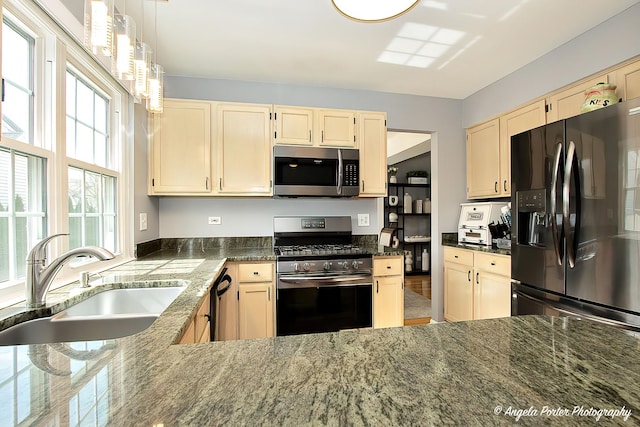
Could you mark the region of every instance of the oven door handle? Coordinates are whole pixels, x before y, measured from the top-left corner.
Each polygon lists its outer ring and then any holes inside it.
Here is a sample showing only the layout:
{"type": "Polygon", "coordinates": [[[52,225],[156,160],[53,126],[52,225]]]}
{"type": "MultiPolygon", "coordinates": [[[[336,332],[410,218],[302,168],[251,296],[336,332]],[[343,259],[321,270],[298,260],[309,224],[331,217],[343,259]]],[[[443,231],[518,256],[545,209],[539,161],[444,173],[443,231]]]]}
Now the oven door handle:
{"type": "Polygon", "coordinates": [[[283,289],[287,289],[305,287],[330,286],[343,286],[356,285],[360,284],[365,285],[372,283],[370,275],[350,275],[346,276],[342,275],[343,276],[314,276],[316,277],[300,276],[280,277],[278,280],[278,288],[283,289]]]}

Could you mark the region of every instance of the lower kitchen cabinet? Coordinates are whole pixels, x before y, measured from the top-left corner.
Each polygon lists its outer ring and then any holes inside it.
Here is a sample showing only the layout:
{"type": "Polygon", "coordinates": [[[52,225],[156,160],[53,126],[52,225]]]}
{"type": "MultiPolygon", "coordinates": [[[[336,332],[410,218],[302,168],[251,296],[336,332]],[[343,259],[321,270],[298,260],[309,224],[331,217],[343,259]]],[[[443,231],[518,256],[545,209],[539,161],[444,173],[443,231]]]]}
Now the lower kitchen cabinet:
{"type": "Polygon", "coordinates": [[[373,257],[373,327],[378,328],[404,326],[404,278],[403,274],[404,260],[403,256],[373,257]]]}
{"type": "Polygon", "coordinates": [[[210,341],[210,294],[208,293],[200,300],[196,313],[191,320],[186,330],[178,342],[180,344],[188,344],[208,342],[210,341]]]}
{"type": "Polygon", "coordinates": [[[460,321],[511,316],[510,256],[502,255],[450,247],[445,247],[444,279],[445,283],[444,302],[444,316],[447,321],[460,321]]]}
{"type": "Polygon", "coordinates": [[[274,269],[274,262],[264,263],[238,263],[238,313],[239,339],[273,337],[275,333],[275,320],[274,316],[275,310],[274,269]]]}

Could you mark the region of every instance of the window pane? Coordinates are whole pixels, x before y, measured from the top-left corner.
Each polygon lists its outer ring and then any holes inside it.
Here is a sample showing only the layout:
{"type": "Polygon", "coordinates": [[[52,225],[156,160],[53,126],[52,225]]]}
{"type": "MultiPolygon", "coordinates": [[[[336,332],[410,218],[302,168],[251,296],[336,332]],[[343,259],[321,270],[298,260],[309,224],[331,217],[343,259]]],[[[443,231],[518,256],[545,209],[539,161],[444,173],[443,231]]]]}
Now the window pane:
{"type": "Polygon", "coordinates": [[[93,132],[91,128],[85,125],[78,122],[77,135],[76,145],[77,153],[76,158],[85,161],[90,162],[94,162],[93,139],[93,132]]]}
{"type": "Polygon", "coordinates": [[[85,222],[85,245],[93,245],[100,246],[100,217],[90,216],[92,217],[86,217],[85,222]]]}
{"type": "Polygon", "coordinates": [[[4,282],[10,280],[10,259],[9,244],[10,246],[9,237],[9,218],[0,216],[0,282],[4,282]]]}
{"type": "Polygon", "coordinates": [[[3,34],[2,41],[2,67],[4,82],[4,96],[2,116],[2,136],[28,143],[32,143],[33,136],[32,131],[33,102],[32,97],[33,90],[32,63],[32,56],[34,39],[4,20],[2,27],[3,34]]]}
{"type": "Polygon", "coordinates": [[[69,198],[69,204],[68,208],[70,213],[82,213],[82,202],[83,198],[82,193],[82,188],[83,174],[82,170],[75,168],[69,168],[68,172],[68,176],[69,198]]]}
{"type": "Polygon", "coordinates": [[[103,182],[104,196],[103,200],[104,206],[104,212],[107,214],[116,214],[116,178],[108,176],[103,176],[103,182]]]}
{"type": "Polygon", "coordinates": [[[83,246],[82,241],[82,217],[73,217],[69,216],[69,249],[77,248],[83,246]]]}
{"type": "Polygon", "coordinates": [[[76,149],[76,136],[75,121],[67,116],[66,127],[66,139],[67,145],[66,143],[67,156],[77,158],[76,149]]]}
{"type": "Polygon", "coordinates": [[[0,149],[0,212],[7,211],[9,210],[10,178],[11,152],[0,149]]]}
{"type": "Polygon", "coordinates": [[[116,220],[115,216],[105,216],[104,221],[104,230],[103,247],[113,252],[117,252],[116,239],[117,241],[116,224],[116,220]]]}
{"type": "Polygon", "coordinates": [[[95,132],[94,134],[95,160],[95,164],[103,167],[107,167],[106,139],[103,133],[95,132]]]}
{"type": "Polygon", "coordinates": [[[100,175],[95,173],[87,172],[85,174],[85,213],[101,213],[100,200],[100,175]]]}
{"type": "Polygon", "coordinates": [[[105,134],[107,130],[107,107],[108,103],[104,98],[96,94],[95,97],[95,129],[105,134]]]}
{"type": "Polygon", "coordinates": [[[93,91],[85,84],[81,81],[77,81],[77,114],[76,118],[80,121],[88,125],[93,126],[94,120],[93,91]]]}
{"type": "Polygon", "coordinates": [[[76,117],[76,78],[71,73],[67,72],[66,75],[66,114],[71,117],[76,117]]]}

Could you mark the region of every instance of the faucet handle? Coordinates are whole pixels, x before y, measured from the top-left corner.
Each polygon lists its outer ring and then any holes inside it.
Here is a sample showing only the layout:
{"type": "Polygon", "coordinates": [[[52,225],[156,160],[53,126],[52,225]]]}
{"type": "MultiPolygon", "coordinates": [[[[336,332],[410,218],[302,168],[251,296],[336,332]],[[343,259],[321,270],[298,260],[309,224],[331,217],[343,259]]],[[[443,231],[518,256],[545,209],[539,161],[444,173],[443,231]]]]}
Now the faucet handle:
{"type": "Polygon", "coordinates": [[[60,236],[68,236],[68,233],[59,233],[47,237],[35,244],[29,253],[26,260],[30,263],[43,262],[46,260],[46,247],[49,242],[53,239],[60,236]]]}

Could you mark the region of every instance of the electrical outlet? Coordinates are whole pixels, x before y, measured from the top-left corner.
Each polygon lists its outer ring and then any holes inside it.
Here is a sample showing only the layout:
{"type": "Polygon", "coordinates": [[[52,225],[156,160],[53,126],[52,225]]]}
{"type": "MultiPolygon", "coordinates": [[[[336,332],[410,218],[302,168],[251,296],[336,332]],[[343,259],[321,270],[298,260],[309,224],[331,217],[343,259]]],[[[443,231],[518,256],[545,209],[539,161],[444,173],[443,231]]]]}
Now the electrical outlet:
{"type": "Polygon", "coordinates": [[[139,229],[140,231],[144,231],[147,230],[148,226],[147,217],[147,213],[140,213],[139,218],[139,229]]]}
{"type": "Polygon", "coordinates": [[[212,216],[208,217],[208,224],[211,225],[220,225],[221,223],[221,217],[215,217],[212,216]]]}
{"type": "Polygon", "coordinates": [[[358,226],[364,227],[365,226],[369,226],[370,224],[370,219],[369,214],[358,214],[358,226]]]}

